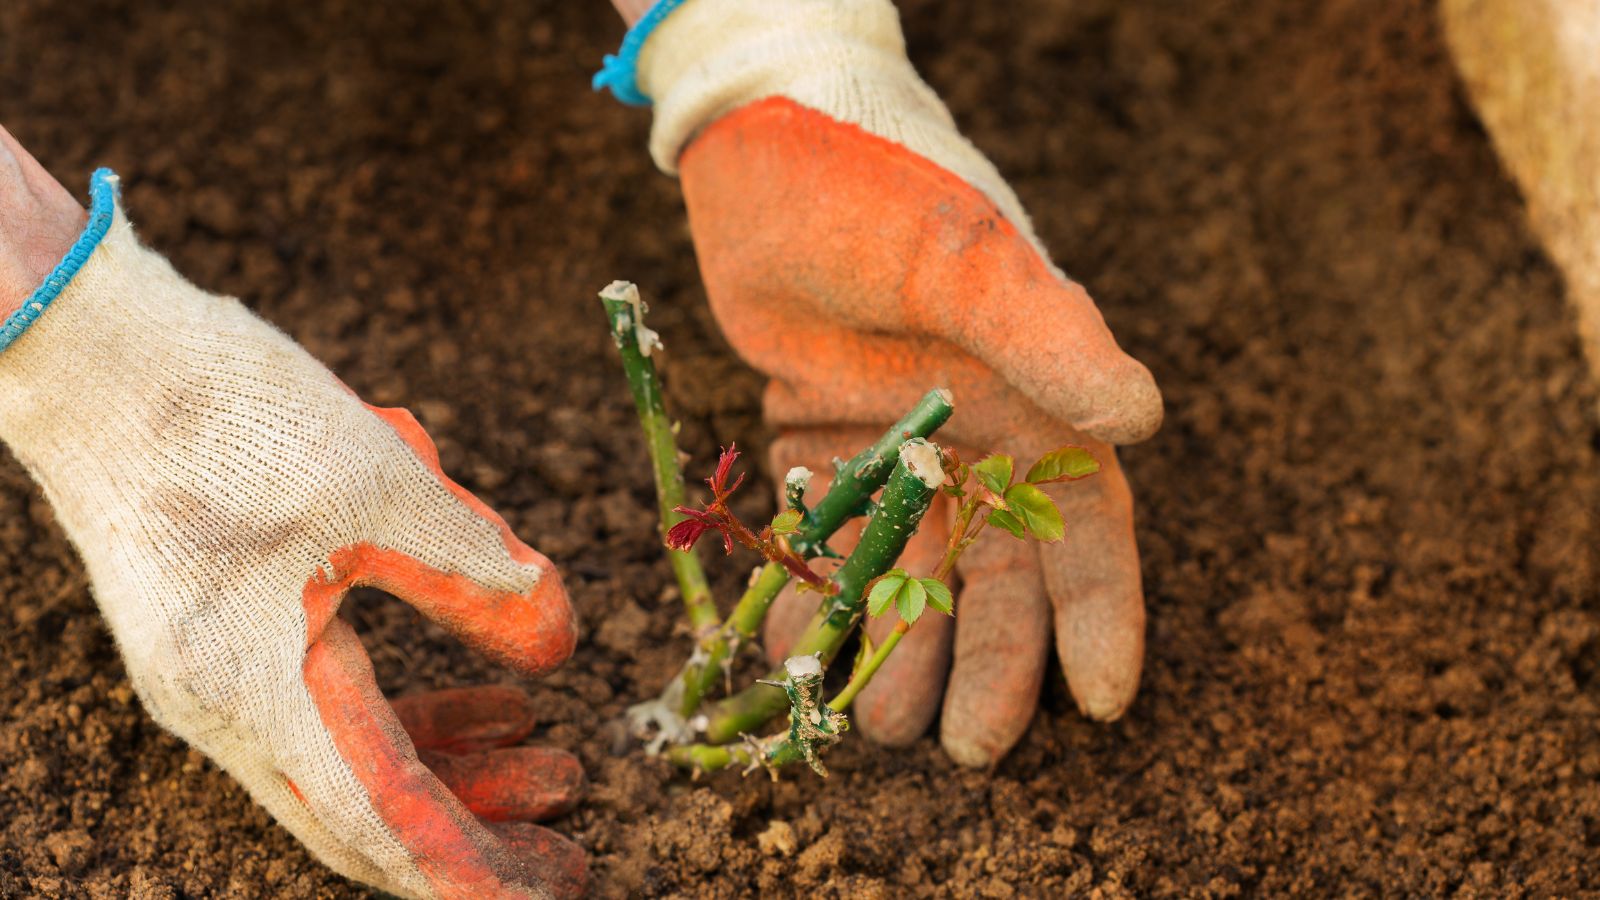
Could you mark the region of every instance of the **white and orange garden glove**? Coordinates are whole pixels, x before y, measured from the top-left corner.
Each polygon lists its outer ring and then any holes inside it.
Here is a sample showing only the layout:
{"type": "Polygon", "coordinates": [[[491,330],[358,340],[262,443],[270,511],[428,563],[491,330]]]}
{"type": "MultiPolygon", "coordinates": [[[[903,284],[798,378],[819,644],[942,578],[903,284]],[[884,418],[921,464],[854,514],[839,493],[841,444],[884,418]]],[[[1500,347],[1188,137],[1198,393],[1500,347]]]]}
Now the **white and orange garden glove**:
{"type": "MultiPolygon", "coordinates": [[[[0,436],[42,486],[62,527],[79,550],[136,692],[156,721],[213,758],[325,863],[347,876],[402,897],[543,897],[581,894],[588,874],[581,848],[528,821],[562,813],[577,803],[585,781],[577,759],[563,752],[514,746],[534,728],[527,695],[505,687],[465,688],[385,702],[358,638],[337,610],[351,586],[372,585],[396,595],[488,657],[523,674],[544,672],[569,657],[577,636],[568,598],[550,562],[514,537],[500,517],[441,473],[434,447],[408,412],[367,406],[303,349],[233,299],[203,293],[139,243],[116,201],[116,178],[104,170],[95,176],[88,226],[61,264],[0,328],[0,436]]],[[[24,152],[22,167],[43,174],[24,152]]]]}
{"type": "MultiPolygon", "coordinates": [[[[774,472],[799,464],[825,473],[833,456],[848,458],[934,386],[952,388],[958,412],[940,434],[969,457],[977,451],[1010,452],[1023,464],[1065,442],[1089,446],[1104,465],[1102,475],[1053,490],[1070,526],[1066,543],[1039,547],[992,534],[966,554],[955,621],[937,618],[914,630],[856,705],[858,724],[869,736],[894,745],[917,739],[943,706],[942,743],[957,761],[978,766],[993,764],[1019,740],[1036,708],[1052,634],[1072,693],[1084,713],[1100,721],[1120,717],[1137,691],[1143,649],[1144,611],[1129,489],[1110,445],[1148,438],[1163,417],[1159,394],[1149,371],[1121,351],[1087,293],[1052,265],[1014,194],[988,160],[957,131],[947,109],[909,64],[896,11],[888,0],[663,0],[644,15],[596,81],[626,100],[655,103],[650,152],[663,171],[680,174],[701,268],[714,312],[737,352],[769,377],[765,413],[780,433],[771,453],[774,472]]],[[[768,619],[767,650],[782,659],[815,604],[791,595],[768,619]]],[[[934,510],[907,552],[907,569],[930,569],[939,556],[949,510],[934,510]]]]}

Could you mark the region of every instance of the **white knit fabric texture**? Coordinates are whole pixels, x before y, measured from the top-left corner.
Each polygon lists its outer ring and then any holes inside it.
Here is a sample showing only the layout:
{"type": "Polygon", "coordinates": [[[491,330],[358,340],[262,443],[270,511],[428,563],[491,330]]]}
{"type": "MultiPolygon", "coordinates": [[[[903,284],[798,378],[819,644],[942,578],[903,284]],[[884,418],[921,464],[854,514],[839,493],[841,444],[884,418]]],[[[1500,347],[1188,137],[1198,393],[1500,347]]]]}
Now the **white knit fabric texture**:
{"type": "Polygon", "coordinates": [[[690,0],[666,17],[643,46],[638,65],[638,87],[654,101],[655,117],[649,146],[654,160],[665,173],[676,174],[679,154],[700,130],[724,114],[761,99],[779,95],[898,144],[950,171],[984,194],[1048,261],[1020,201],[990,161],[959,132],[945,104],[917,74],[908,58],[896,8],[887,0],[690,0]]]}
{"type": "Polygon", "coordinates": [[[347,876],[405,897],[431,897],[431,889],[406,850],[385,825],[326,731],[301,676],[307,637],[301,590],[333,550],[363,541],[406,553],[431,566],[466,575],[495,590],[528,591],[542,572],[512,561],[497,529],[454,497],[400,438],[303,349],[233,299],[207,294],[185,281],[164,259],[140,245],[119,208],[109,234],[51,308],[0,357],[0,435],[37,479],[84,562],[138,695],[158,722],[209,755],[328,865],[347,876]],[[298,785],[309,804],[293,796],[284,777],[298,785]]]}

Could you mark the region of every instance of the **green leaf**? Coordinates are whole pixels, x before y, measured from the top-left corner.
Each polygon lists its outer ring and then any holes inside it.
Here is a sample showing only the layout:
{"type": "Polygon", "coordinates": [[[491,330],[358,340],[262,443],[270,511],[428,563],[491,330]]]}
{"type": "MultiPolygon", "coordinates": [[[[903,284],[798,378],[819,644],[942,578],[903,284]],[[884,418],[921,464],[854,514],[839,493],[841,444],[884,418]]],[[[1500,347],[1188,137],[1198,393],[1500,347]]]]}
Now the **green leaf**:
{"type": "Polygon", "coordinates": [[[1051,451],[1044,456],[1029,469],[1025,481],[1034,484],[1041,484],[1075,480],[1094,474],[1100,470],[1100,465],[1097,459],[1086,449],[1074,446],[1065,446],[1051,451]]]}
{"type": "Polygon", "coordinates": [[[897,568],[881,576],[872,583],[868,596],[868,609],[871,616],[880,616],[886,611],[909,576],[905,571],[897,568]]]}
{"type": "Polygon", "coordinates": [[[927,593],[921,582],[915,579],[906,579],[898,594],[896,600],[897,610],[901,619],[908,624],[912,624],[923,614],[927,601],[927,593]]]}
{"type": "Polygon", "coordinates": [[[1006,490],[1006,502],[1020,518],[1030,534],[1040,542],[1055,542],[1064,539],[1065,526],[1061,515],[1054,502],[1037,487],[1028,483],[1019,483],[1006,490]]]}
{"type": "Polygon", "coordinates": [[[797,533],[803,518],[803,513],[797,509],[787,509],[773,518],[771,525],[774,534],[785,535],[797,533]]]}
{"type": "Polygon", "coordinates": [[[1010,512],[1003,510],[993,510],[987,518],[989,524],[1002,528],[1018,539],[1024,538],[1025,528],[1023,522],[1010,512]]]}
{"type": "Polygon", "coordinates": [[[953,598],[949,588],[941,581],[935,578],[920,579],[920,583],[927,593],[927,605],[940,612],[948,615],[953,613],[953,598]]]}
{"type": "Polygon", "coordinates": [[[972,470],[982,484],[997,496],[1002,495],[1011,481],[1013,473],[1013,459],[1009,455],[993,454],[973,465],[972,470]]]}

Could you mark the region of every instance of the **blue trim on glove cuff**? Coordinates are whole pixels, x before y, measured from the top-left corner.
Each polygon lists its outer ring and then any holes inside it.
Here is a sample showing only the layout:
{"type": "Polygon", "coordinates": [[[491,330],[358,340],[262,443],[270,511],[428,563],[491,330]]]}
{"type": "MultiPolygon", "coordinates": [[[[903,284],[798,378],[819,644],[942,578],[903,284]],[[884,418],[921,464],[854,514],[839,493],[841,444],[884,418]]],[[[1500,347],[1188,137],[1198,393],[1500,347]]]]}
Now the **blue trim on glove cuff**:
{"type": "Polygon", "coordinates": [[[96,249],[107,232],[113,219],[118,195],[118,178],[110,168],[100,168],[93,173],[90,184],[91,207],[86,227],[73,246],[23,304],[0,325],[0,351],[4,351],[30,326],[36,321],[67,286],[96,249]]]}
{"type": "Polygon", "coordinates": [[[593,90],[599,91],[609,88],[617,99],[624,104],[638,106],[650,106],[653,100],[639,91],[637,85],[637,65],[639,53],[655,28],[685,0],[658,0],[631,28],[625,36],[617,54],[605,54],[602,67],[592,80],[593,90]]]}

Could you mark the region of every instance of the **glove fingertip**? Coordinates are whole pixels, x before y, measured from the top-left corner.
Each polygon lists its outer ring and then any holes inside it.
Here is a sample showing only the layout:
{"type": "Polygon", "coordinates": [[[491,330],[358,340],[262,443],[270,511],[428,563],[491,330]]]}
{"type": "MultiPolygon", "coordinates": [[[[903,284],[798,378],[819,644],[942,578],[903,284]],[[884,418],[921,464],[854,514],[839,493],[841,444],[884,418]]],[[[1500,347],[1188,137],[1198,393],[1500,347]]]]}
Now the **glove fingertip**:
{"type": "Polygon", "coordinates": [[[1128,445],[1146,440],[1158,431],[1164,419],[1164,406],[1160,391],[1153,376],[1146,367],[1129,357],[1123,356],[1121,364],[1103,369],[1102,374],[1085,390],[1081,385],[1073,389],[1070,396],[1060,395],[1059,411],[1078,430],[1096,439],[1115,445],[1128,445]]]}
{"type": "Polygon", "coordinates": [[[1104,673],[1085,684],[1081,684],[1085,679],[1075,679],[1069,676],[1069,688],[1080,711],[1086,717],[1097,722],[1108,723],[1116,721],[1126,713],[1137,693],[1139,681],[1136,665],[1131,677],[1124,672],[1104,673]]]}
{"type": "Polygon", "coordinates": [[[590,885],[590,872],[586,853],[578,844],[549,829],[526,823],[508,822],[489,824],[489,828],[506,844],[543,883],[552,896],[564,900],[582,897],[590,885]]]}
{"type": "Polygon", "coordinates": [[[506,686],[484,685],[433,691],[396,698],[391,703],[397,718],[418,749],[460,754],[513,745],[525,739],[534,729],[536,721],[531,699],[524,691],[506,686]]]}
{"type": "Polygon", "coordinates": [[[959,764],[972,768],[993,768],[1008,754],[1026,731],[1034,716],[1041,683],[1042,655],[1020,652],[1007,659],[1003,667],[975,674],[970,668],[959,670],[954,677],[942,712],[940,740],[948,755],[959,764]]]}
{"type": "Polygon", "coordinates": [[[1142,670],[1144,622],[1142,604],[1130,604],[1124,621],[1095,620],[1093,628],[1079,632],[1058,623],[1058,649],[1070,692],[1081,713],[1089,719],[1100,722],[1114,722],[1126,713],[1138,692],[1142,670]]]}
{"type": "Polygon", "coordinates": [[[947,726],[941,732],[941,744],[948,756],[959,765],[975,769],[989,769],[999,763],[1009,749],[990,735],[975,733],[966,728],[947,726]]]}

